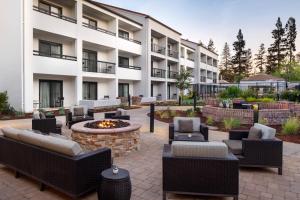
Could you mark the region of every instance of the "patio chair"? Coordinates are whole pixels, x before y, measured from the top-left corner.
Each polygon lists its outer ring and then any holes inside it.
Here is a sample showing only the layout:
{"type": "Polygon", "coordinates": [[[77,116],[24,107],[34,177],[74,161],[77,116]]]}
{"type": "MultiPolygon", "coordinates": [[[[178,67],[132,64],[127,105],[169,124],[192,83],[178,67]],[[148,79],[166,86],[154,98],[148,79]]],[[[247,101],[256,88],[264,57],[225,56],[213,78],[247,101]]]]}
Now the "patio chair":
{"type": "Polygon", "coordinates": [[[232,153],[228,152],[226,145],[221,142],[189,142],[175,141],[170,145],[165,145],[163,151],[162,166],[163,164],[163,200],[167,200],[167,193],[186,194],[196,195],[232,197],[236,200],[238,199],[239,189],[239,163],[237,158],[232,153]]]}
{"type": "Polygon", "coordinates": [[[169,144],[171,144],[174,139],[175,136],[179,134],[189,134],[193,135],[202,136],[204,141],[208,141],[208,128],[205,124],[201,123],[200,118],[198,117],[174,117],[173,121],[174,122],[169,124],[169,144]],[[192,121],[191,126],[186,129],[184,128],[186,127],[181,127],[179,126],[188,125],[183,123],[186,121],[189,123],[192,121]]]}
{"type": "Polygon", "coordinates": [[[104,115],[106,120],[107,119],[117,119],[130,120],[130,115],[127,115],[127,111],[123,109],[119,108],[118,108],[116,112],[112,112],[106,113],[104,115]]]}
{"type": "Polygon", "coordinates": [[[76,107],[71,107],[69,111],[66,115],[66,124],[70,129],[73,124],[78,123],[83,121],[94,120],[94,111],[91,109],[89,109],[84,106],[74,106],[76,107]]]}
{"type": "Polygon", "coordinates": [[[41,112],[37,112],[33,114],[32,125],[32,130],[40,131],[41,132],[46,134],[53,133],[61,134],[62,124],[62,122],[56,119],[54,115],[48,116],[41,112]]]}
{"type": "Polygon", "coordinates": [[[231,152],[235,154],[238,158],[240,162],[240,166],[251,167],[263,167],[278,168],[278,174],[282,176],[282,168],[283,142],[275,137],[276,130],[270,127],[261,124],[255,123],[253,127],[249,130],[235,130],[229,131],[229,140],[224,140],[231,152]],[[261,135],[260,137],[258,133],[255,137],[255,131],[260,130],[261,135]]]}

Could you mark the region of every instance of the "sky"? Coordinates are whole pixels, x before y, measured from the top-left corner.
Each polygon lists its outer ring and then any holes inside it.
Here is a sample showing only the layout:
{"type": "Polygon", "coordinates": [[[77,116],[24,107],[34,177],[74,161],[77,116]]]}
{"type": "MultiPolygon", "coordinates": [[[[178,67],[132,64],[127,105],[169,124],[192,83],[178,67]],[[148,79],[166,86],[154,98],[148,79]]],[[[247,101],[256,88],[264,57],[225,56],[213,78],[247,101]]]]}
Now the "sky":
{"type": "Polygon", "coordinates": [[[148,14],[178,31],[182,34],[182,38],[197,42],[201,40],[204,44],[208,44],[210,37],[214,42],[218,53],[220,54],[226,41],[230,46],[232,55],[232,45],[235,40],[239,29],[242,29],[243,34],[246,41],[246,49],[251,48],[253,54],[256,54],[260,44],[264,42],[266,49],[273,42],[271,32],[274,28],[278,17],[280,17],[284,27],[289,17],[295,17],[298,30],[298,36],[296,42],[297,52],[300,52],[300,0],[97,0],[97,1],[132,10],[148,14]]]}

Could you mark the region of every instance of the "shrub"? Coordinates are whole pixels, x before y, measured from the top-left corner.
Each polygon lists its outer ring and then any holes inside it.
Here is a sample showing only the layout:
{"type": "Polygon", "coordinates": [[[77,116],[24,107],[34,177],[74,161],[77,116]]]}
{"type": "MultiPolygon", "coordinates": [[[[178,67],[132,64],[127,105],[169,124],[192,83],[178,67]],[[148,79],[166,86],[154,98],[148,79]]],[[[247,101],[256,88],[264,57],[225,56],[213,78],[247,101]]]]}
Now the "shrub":
{"type": "Polygon", "coordinates": [[[15,116],[18,118],[25,117],[25,113],[21,111],[15,111],[15,116]]]}
{"type": "Polygon", "coordinates": [[[287,90],[281,93],[281,98],[285,100],[293,101],[297,101],[299,100],[300,92],[300,91],[294,90],[287,90]]]}
{"type": "Polygon", "coordinates": [[[247,97],[246,100],[248,102],[256,102],[258,100],[254,97],[247,97]]]}
{"type": "Polygon", "coordinates": [[[171,118],[170,117],[170,113],[167,111],[163,111],[160,116],[160,118],[165,119],[171,118]]]}
{"type": "Polygon", "coordinates": [[[269,125],[267,124],[269,123],[267,118],[260,118],[258,121],[258,123],[265,125],[269,125]]]}
{"type": "Polygon", "coordinates": [[[234,128],[238,128],[240,125],[240,120],[238,119],[232,118],[228,118],[223,120],[224,126],[227,131],[230,130],[234,128]]]}
{"type": "Polygon", "coordinates": [[[243,90],[241,93],[241,97],[245,99],[246,100],[248,98],[255,98],[256,96],[256,91],[255,91],[252,89],[245,89],[247,90],[243,90]]]}
{"type": "Polygon", "coordinates": [[[1,92],[0,95],[0,113],[7,108],[8,104],[8,100],[7,91],[3,92],[1,92]]]}
{"type": "Polygon", "coordinates": [[[190,109],[186,110],[186,113],[187,117],[195,117],[196,115],[196,114],[193,109],[190,109]]]}
{"type": "Polygon", "coordinates": [[[268,103],[276,101],[272,98],[266,97],[259,99],[260,102],[267,103],[268,103]]]}
{"type": "Polygon", "coordinates": [[[58,110],[59,115],[65,115],[65,109],[62,107],[61,106],[58,110]]]}
{"type": "Polygon", "coordinates": [[[221,92],[220,91],[219,97],[224,99],[225,97],[225,99],[228,98],[226,99],[231,98],[229,99],[240,97],[240,96],[242,92],[242,90],[235,86],[231,86],[227,88],[221,92]]]}
{"type": "Polygon", "coordinates": [[[289,135],[293,134],[297,134],[300,128],[300,126],[298,118],[294,117],[290,118],[282,125],[282,132],[285,134],[289,135]]]}
{"type": "Polygon", "coordinates": [[[206,122],[207,125],[212,126],[214,122],[213,117],[212,116],[208,116],[206,122]]]}

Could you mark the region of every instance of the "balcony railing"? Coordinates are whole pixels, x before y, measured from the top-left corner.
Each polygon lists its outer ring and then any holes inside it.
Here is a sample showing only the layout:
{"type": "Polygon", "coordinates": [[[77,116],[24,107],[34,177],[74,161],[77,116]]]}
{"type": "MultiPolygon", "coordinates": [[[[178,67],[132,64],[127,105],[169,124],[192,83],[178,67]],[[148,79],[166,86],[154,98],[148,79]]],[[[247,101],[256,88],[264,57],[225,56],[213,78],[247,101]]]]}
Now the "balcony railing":
{"type": "Polygon", "coordinates": [[[103,29],[99,27],[93,26],[89,24],[85,23],[83,23],[83,26],[91,29],[96,30],[100,32],[101,32],[111,35],[116,36],[116,33],[113,32],[108,30],[103,29]]]}
{"type": "Polygon", "coordinates": [[[73,23],[77,23],[77,20],[75,18],[69,17],[53,12],[50,11],[39,7],[37,6],[33,6],[33,10],[38,11],[38,12],[46,14],[57,18],[62,19],[69,22],[73,23]]]}
{"type": "Polygon", "coordinates": [[[187,59],[191,61],[194,61],[194,58],[188,57],[187,59]]]}
{"type": "Polygon", "coordinates": [[[166,76],[166,70],[156,68],[152,68],[151,75],[152,77],[165,78],[166,76]]]}
{"type": "Polygon", "coordinates": [[[160,46],[156,44],[154,44],[152,42],[151,47],[151,51],[154,52],[159,53],[164,55],[165,53],[165,47],[160,46]]]}
{"type": "Polygon", "coordinates": [[[141,70],[141,67],[129,65],[119,65],[119,67],[124,68],[132,69],[137,70],[141,70]]]}
{"type": "Polygon", "coordinates": [[[200,76],[200,82],[206,82],[206,77],[204,76],[200,76]]]}
{"type": "Polygon", "coordinates": [[[213,77],[209,76],[207,76],[207,79],[213,79],[213,77]]]}
{"type": "Polygon", "coordinates": [[[176,51],[174,51],[169,49],[168,51],[168,55],[169,57],[178,58],[178,54],[180,54],[176,51]]]}
{"type": "Polygon", "coordinates": [[[33,55],[38,56],[48,57],[62,59],[76,61],[77,59],[77,57],[73,56],[58,54],[46,52],[42,52],[37,50],[33,50],[33,55]]]}
{"type": "Polygon", "coordinates": [[[125,37],[121,35],[119,35],[119,38],[121,38],[135,43],[140,44],[141,44],[141,42],[137,40],[131,38],[125,37]]]}
{"type": "Polygon", "coordinates": [[[115,63],[100,61],[93,60],[87,59],[83,59],[82,68],[83,71],[87,72],[104,73],[111,74],[115,74],[115,63]]]}
{"type": "Polygon", "coordinates": [[[175,71],[168,71],[168,78],[172,79],[176,79],[179,73],[175,71]]]}

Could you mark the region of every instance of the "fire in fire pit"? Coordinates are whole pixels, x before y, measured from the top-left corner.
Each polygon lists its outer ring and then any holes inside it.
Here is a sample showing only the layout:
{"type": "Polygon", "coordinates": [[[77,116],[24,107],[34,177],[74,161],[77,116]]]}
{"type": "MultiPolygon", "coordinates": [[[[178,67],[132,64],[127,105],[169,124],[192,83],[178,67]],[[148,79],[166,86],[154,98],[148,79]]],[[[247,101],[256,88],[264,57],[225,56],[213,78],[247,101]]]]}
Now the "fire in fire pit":
{"type": "Polygon", "coordinates": [[[119,120],[102,120],[98,121],[87,123],[83,126],[87,128],[100,129],[108,129],[119,128],[126,127],[130,125],[128,122],[126,122],[119,120]]]}

